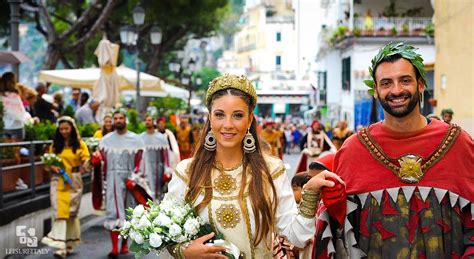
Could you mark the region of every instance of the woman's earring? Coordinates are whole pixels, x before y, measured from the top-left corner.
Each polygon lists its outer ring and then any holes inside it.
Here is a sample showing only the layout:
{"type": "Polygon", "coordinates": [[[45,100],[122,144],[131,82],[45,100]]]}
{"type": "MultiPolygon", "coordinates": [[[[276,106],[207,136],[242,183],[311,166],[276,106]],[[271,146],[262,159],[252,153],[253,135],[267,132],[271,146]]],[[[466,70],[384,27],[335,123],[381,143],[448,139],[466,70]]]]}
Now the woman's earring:
{"type": "Polygon", "coordinates": [[[256,149],[255,140],[252,134],[251,134],[248,129],[247,133],[244,138],[243,142],[243,149],[245,153],[252,153],[256,151],[256,149]]]}
{"type": "Polygon", "coordinates": [[[209,130],[209,131],[206,136],[205,139],[204,147],[206,150],[211,152],[216,150],[217,145],[215,136],[213,135],[212,130],[209,130]]]}

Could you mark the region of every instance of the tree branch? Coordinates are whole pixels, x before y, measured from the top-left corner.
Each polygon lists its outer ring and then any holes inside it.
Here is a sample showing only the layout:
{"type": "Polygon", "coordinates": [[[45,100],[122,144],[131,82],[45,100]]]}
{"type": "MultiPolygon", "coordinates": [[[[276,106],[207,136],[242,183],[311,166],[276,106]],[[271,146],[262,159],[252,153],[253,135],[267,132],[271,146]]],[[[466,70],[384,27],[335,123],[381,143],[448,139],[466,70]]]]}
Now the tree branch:
{"type": "Polygon", "coordinates": [[[37,9],[35,12],[34,10],[34,20],[35,18],[36,27],[37,31],[41,33],[46,39],[48,38],[48,34],[44,29],[41,24],[40,17],[40,15],[37,9]]]}
{"type": "Polygon", "coordinates": [[[59,20],[64,22],[70,25],[74,25],[72,24],[74,23],[68,20],[64,17],[59,16],[59,15],[53,13],[52,16],[59,20]]]}
{"type": "Polygon", "coordinates": [[[166,52],[168,48],[169,48],[176,43],[176,42],[187,34],[189,30],[189,26],[185,25],[187,26],[182,27],[175,33],[169,38],[164,42],[161,45],[161,50],[162,52],[166,52]]]}
{"type": "Polygon", "coordinates": [[[61,55],[61,61],[66,68],[68,69],[72,69],[73,67],[68,61],[64,55],[61,55]]]}
{"type": "Polygon", "coordinates": [[[56,32],[55,28],[53,24],[50,16],[44,5],[43,5],[40,0],[38,3],[39,11],[44,18],[45,22],[48,43],[52,43],[52,42],[56,41],[56,32]]]}
{"type": "Polygon", "coordinates": [[[76,42],[65,47],[65,52],[71,51],[73,49],[83,44],[92,37],[99,28],[107,19],[110,15],[112,11],[117,0],[107,0],[107,4],[99,17],[94,24],[85,35],[76,41],[76,42]]]}
{"type": "MultiPolygon", "coordinates": [[[[95,18],[95,8],[99,9],[100,5],[99,1],[95,0],[88,8],[76,21],[72,26],[61,35],[60,36],[61,39],[66,39],[78,30],[80,27],[84,27],[86,23],[95,18]]],[[[109,0],[107,6],[110,2],[114,2],[113,0],[111,1],[109,0]]]]}

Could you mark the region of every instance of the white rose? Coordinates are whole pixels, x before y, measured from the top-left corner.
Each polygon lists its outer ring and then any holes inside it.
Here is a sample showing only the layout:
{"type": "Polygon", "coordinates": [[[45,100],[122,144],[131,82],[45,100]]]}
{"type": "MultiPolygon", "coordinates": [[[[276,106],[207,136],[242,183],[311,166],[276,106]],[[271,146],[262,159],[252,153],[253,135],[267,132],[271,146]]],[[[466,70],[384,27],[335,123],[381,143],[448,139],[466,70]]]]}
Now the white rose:
{"type": "Polygon", "coordinates": [[[141,234],[136,232],[132,232],[131,234],[130,232],[130,236],[135,242],[135,243],[139,244],[143,244],[144,242],[144,238],[141,234]]]}
{"type": "Polygon", "coordinates": [[[135,207],[133,211],[133,217],[138,218],[140,218],[143,214],[145,210],[145,209],[143,205],[139,205],[135,207]]]}
{"type": "Polygon", "coordinates": [[[172,222],[170,218],[166,215],[162,213],[160,213],[155,219],[153,222],[154,225],[163,226],[169,226],[172,222]]]}
{"type": "Polygon", "coordinates": [[[169,226],[169,230],[168,231],[170,236],[177,236],[181,235],[181,231],[182,231],[181,227],[178,225],[173,223],[169,226]]]}
{"type": "Polygon", "coordinates": [[[161,246],[162,244],[162,239],[160,235],[156,233],[151,233],[153,234],[150,234],[149,238],[149,242],[151,246],[157,248],[161,246]]]}
{"type": "Polygon", "coordinates": [[[142,228],[151,226],[151,222],[148,219],[146,215],[143,215],[140,219],[138,225],[139,228],[142,228]]]}
{"type": "Polygon", "coordinates": [[[184,226],[183,226],[186,233],[187,234],[192,236],[197,234],[199,230],[199,225],[200,225],[197,219],[191,218],[190,218],[185,222],[184,226]]]}
{"type": "Polygon", "coordinates": [[[173,218],[174,218],[179,222],[181,222],[184,218],[186,214],[186,210],[182,209],[184,208],[175,208],[172,212],[173,218]]]}
{"type": "Polygon", "coordinates": [[[123,229],[129,229],[131,227],[131,223],[129,221],[125,221],[123,225],[123,229]]]}
{"type": "Polygon", "coordinates": [[[131,225],[136,226],[139,224],[139,218],[132,218],[131,223],[131,225]]]}

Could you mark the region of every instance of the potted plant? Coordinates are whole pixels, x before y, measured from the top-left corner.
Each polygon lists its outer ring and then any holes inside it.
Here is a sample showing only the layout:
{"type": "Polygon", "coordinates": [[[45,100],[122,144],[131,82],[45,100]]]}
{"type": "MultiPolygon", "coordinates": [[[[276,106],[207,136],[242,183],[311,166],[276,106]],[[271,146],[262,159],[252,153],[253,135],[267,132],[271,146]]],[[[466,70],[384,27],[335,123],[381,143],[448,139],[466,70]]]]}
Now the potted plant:
{"type": "Polygon", "coordinates": [[[355,28],[352,33],[355,37],[360,37],[361,35],[361,29],[357,28],[355,28]]]}
{"type": "Polygon", "coordinates": [[[402,31],[401,35],[407,36],[409,33],[409,25],[406,23],[405,22],[402,26],[402,31]]]}
{"type": "Polygon", "coordinates": [[[397,27],[392,27],[391,31],[391,35],[394,37],[397,36],[398,32],[396,28],[397,27]]]}
{"type": "Polygon", "coordinates": [[[424,31],[425,35],[432,37],[434,36],[435,28],[434,29],[434,24],[430,22],[431,23],[426,24],[425,29],[424,27],[424,31]]]}

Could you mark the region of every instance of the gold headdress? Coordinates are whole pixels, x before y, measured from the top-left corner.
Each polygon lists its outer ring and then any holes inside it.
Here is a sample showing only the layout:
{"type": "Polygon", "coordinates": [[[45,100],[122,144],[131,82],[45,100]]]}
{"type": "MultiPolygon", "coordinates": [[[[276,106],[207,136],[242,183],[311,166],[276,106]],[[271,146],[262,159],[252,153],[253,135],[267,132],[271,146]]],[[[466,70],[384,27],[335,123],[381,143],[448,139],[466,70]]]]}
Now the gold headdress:
{"type": "Polygon", "coordinates": [[[214,79],[209,83],[209,87],[207,91],[206,98],[206,105],[209,105],[212,95],[216,92],[222,90],[231,88],[239,90],[247,94],[251,97],[253,103],[251,104],[256,105],[257,101],[257,96],[256,91],[250,80],[244,75],[237,76],[235,75],[225,74],[214,79]]]}

